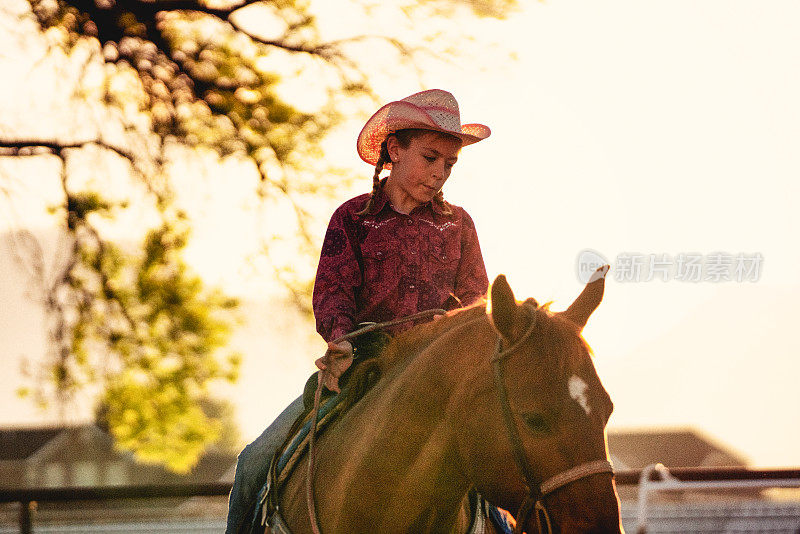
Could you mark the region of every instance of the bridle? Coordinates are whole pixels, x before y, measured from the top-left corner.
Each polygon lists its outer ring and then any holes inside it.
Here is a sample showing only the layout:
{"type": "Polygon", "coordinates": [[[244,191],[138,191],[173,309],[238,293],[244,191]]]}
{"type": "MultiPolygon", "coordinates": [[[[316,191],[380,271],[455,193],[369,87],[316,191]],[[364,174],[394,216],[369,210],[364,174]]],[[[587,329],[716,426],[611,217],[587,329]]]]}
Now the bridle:
{"type": "Polygon", "coordinates": [[[533,335],[537,316],[533,304],[524,304],[527,308],[532,309],[532,321],[526,332],[508,348],[503,349],[502,336],[498,334],[497,344],[491,359],[495,384],[515,462],[526,482],[528,493],[517,512],[515,534],[522,534],[524,525],[533,509],[535,513],[539,532],[552,533],[552,527],[548,512],[544,504],[544,497],[560,488],[578,480],[597,474],[614,472],[610,462],[604,459],[586,462],[559,473],[540,483],[534,475],[524,450],[518,428],[511,411],[503,371],[502,363],[533,335]]]}

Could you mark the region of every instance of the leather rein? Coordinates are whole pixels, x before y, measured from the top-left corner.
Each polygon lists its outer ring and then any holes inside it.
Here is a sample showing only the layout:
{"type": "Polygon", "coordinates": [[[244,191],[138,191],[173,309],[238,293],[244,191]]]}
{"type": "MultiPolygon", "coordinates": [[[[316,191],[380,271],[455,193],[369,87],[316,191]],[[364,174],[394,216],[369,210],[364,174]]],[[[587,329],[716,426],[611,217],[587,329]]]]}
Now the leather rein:
{"type": "Polygon", "coordinates": [[[525,453],[519,431],[510,407],[503,369],[503,362],[523,345],[533,334],[537,321],[536,309],[530,304],[525,304],[529,309],[533,308],[531,324],[523,335],[508,348],[503,348],[502,337],[499,333],[494,354],[491,359],[496,390],[501,407],[515,462],[526,483],[528,493],[517,512],[515,534],[522,534],[524,526],[532,510],[536,515],[537,526],[540,533],[552,533],[552,527],[549,515],[544,503],[544,497],[560,488],[578,480],[597,474],[613,472],[612,464],[607,460],[598,460],[586,462],[559,473],[540,483],[534,475],[525,453]]]}

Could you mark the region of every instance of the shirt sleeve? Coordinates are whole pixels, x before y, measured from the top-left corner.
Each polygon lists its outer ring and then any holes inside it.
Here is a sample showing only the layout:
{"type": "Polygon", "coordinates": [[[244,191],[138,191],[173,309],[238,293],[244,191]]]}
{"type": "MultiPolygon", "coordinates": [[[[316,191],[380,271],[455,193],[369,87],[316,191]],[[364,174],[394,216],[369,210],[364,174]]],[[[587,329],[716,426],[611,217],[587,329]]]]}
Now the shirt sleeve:
{"type": "Polygon", "coordinates": [[[347,215],[346,210],[341,207],[332,215],[323,243],[314,285],[312,304],[318,333],[327,341],[331,341],[353,330],[355,325],[356,309],[355,291],[362,283],[361,271],[356,252],[357,243],[352,231],[352,223],[347,215]]]}
{"type": "Polygon", "coordinates": [[[461,242],[461,258],[456,275],[455,288],[455,294],[461,302],[462,306],[470,305],[480,298],[485,296],[488,288],[488,279],[474,222],[466,211],[463,211],[461,242]]]}

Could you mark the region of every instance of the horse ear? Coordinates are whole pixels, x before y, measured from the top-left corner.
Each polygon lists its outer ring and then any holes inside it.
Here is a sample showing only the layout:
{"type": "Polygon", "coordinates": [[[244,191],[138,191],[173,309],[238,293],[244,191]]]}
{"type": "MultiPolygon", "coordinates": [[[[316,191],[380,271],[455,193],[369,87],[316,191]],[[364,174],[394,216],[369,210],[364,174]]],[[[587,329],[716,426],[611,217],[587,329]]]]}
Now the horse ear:
{"type": "Polygon", "coordinates": [[[589,317],[601,302],[604,292],[604,288],[605,276],[609,269],[609,265],[604,265],[595,271],[581,293],[571,305],[565,311],[558,314],[568,319],[582,330],[586,323],[589,317]]]}
{"type": "Polygon", "coordinates": [[[491,286],[489,293],[490,298],[487,305],[487,313],[493,326],[498,333],[507,339],[511,339],[516,316],[517,306],[514,295],[507,281],[505,276],[501,274],[494,281],[491,286]]]}

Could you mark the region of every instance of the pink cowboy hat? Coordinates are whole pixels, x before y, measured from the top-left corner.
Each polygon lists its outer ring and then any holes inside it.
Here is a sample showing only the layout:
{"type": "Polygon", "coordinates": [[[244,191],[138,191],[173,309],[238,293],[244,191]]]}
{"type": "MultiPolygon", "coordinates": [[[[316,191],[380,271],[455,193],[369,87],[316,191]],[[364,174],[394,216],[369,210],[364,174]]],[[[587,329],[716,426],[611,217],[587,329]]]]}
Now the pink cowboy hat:
{"type": "Polygon", "coordinates": [[[461,124],[458,104],[452,93],[439,89],[432,89],[417,93],[397,101],[392,102],[379,109],[366,123],[358,137],[357,144],[357,151],[362,160],[372,165],[376,165],[380,154],[380,146],[388,135],[402,129],[415,128],[443,132],[460,138],[463,146],[475,143],[489,137],[491,133],[489,127],[481,124],[461,124]]]}

